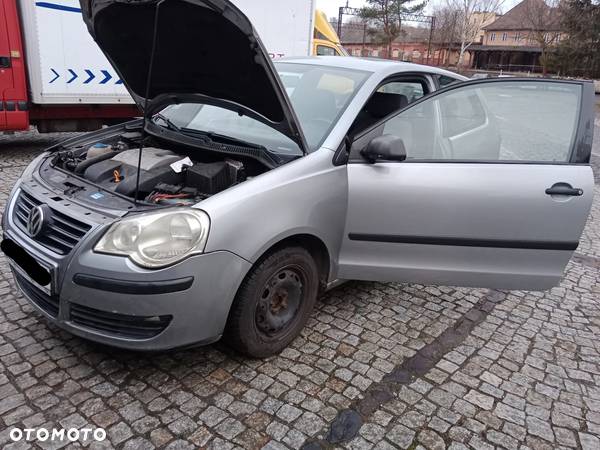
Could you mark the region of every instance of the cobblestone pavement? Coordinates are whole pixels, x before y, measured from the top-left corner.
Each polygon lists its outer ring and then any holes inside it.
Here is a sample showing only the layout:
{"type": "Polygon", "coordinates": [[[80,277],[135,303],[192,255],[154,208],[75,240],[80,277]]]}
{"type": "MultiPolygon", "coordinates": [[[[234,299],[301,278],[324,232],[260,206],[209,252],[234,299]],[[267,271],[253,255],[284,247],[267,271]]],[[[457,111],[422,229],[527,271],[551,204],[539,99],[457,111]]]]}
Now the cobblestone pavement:
{"type": "MultiPolygon", "coordinates": [[[[569,448],[600,449],[600,188],[597,184],[594,209],[581,244],[560,286],[548,292],[505,292],[447,287],[352,282],[323,296],[302,336],[279,356],[264,360],[243,359],[219,344],[203,348],[149,355],[111,349],[76,338],[46,323],[17,291],[4,258],[0,257],[0,443],[5,449],[31,446],[10,441],[10,428],[105,427],[109,438],[88,447],[155,448],[183,449],[202,447],[219,449],[238,448],[399,448],[458,449],[569,448]]],[[[11,186],[29,160],[58,136],[46,137],[27,133],[0,138],[0,205],[4,204],[11,186]]],[[[595,170],[600,173],[600,118],[596,127],[595,170]]],[[[40,446],[57,448],[67,443],[35,443],[40,446]]]]}

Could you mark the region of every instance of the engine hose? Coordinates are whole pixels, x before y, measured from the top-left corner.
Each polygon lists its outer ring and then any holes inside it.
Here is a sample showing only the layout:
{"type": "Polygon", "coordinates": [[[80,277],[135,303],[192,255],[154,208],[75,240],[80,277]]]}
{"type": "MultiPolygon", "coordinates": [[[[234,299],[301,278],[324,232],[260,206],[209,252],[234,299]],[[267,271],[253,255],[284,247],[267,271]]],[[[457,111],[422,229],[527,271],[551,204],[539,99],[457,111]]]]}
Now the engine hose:
{"type": "Polygon", "coordinates": [[[106,153],[93,158],[87,159],[79,163],[76,167],[74,171],[75,173],[80,174],[84,172],[87,168],[97,163],[111,158],[115,156],[121,152],[115,151],[113,152],[106,153]]]}

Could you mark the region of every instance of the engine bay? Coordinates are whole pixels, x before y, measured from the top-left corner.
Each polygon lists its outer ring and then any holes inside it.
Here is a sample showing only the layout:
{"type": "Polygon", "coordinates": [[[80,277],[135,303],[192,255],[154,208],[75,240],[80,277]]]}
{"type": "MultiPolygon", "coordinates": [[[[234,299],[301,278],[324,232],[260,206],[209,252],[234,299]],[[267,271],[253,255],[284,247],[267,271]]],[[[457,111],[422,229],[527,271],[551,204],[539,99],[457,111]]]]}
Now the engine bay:
{"type": "Polygon", "coordinates": [[[157,139],[144,141],[140,160],[140,133],[125,133],[118,138],[94,143],[88,146],[81,146],[67,149],[56,153],[52,160],[52,165],[74,174],[103,190],[113,192],[118,195],[149,204],[160,205],[185,206],[192,205],[268,170],[266,166],[251,158],[234,156],[168,144],[157,139]]]}

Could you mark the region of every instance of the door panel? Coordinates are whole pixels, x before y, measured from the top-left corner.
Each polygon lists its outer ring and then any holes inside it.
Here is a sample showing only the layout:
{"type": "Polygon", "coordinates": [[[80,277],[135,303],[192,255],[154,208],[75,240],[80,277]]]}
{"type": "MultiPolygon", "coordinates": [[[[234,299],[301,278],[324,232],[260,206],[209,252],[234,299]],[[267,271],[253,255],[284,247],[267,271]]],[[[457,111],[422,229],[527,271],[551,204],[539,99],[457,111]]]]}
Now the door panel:
{"type": "Polygon", "coordinates": [[[421,283],[518,289],[544,289],[555,285],[578,242],[592,201],[594,183],[591,168],[586,166],[402,163],[379,163],[374,165],[356,164],[349,166],[349,201],[347,222],[340,260],[340,277],[346,279],[417,282],[421,283]],[[555,200],[544,191],[560,180],[584,190],[584,196],[555,200]]]}
{"type": "Polygon", "coordinates": [[[587,96],[592,95],[587,85],[575,83],[539,82],[535,85],[526,80],[505,81],[496,80],[483,83],[458,85],[425,99],[355,140],[347,169],[349,190],[347,219],[339,261],[339,278],[515,289],[547,289],[557,284],[570,257],[577,246],[591,207],[594,185],[592,170],[586,162],[576,160],[586,153],[580,147],[591,144],[585,130],[593,116],[587,96]],[[379,162],[368,165],[358,154],[373,137],[381,134],[394,134],[404,139],[408,159],[403,162],[379,162]],[[464,100],[464,94],[473,94],[481,104],[469,118],[468,108],[449,108],[450,100],[464,100]],[[531,114],[543,105],[545,123],[531,114]],[[557,185],[572,190],[545,191],[557,185]],[[519,105],[513,112],[510,103],[519,105]]]}

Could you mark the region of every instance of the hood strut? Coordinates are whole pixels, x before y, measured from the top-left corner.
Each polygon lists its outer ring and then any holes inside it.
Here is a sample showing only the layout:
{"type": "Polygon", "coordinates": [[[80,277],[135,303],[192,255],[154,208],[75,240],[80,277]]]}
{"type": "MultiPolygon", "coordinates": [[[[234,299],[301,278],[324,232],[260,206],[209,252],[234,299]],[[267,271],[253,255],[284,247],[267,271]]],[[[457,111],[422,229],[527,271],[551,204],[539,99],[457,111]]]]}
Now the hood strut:
{"type": "Polygon", "coordinates": [[[142,155],[144,143],[147,137],[146,126],[150,115],[152,114],[148,112],[148,100],[150,92],[152,80],[152,75],[156,50],[158,30],[158,24],[160,7],[165,0],[159,0],[156,6],[154,17],[151,51],[148,68],[145,93],[143,117],[142,136],[140,143],[138,157],[138,165],[136,175],[136,179],[134,203],[135,206],[138,201],[140,176],[142,161],[142,155]]]}
{"type": "Polygon", "coordinates": [[[193,103],[208,104],[241,113],[274,129],[291,139],[306,153],[308,147],[297,116],[269,55],[248,17],[233,3],[237,0],[79,0],[88,30],[100,47],[139,107],[149,113],[148,117],[172,104],[193,103]],[[190,58],[189,43],[193,43],[194,55],[190,58]],[[154,61],[150,70],[150,55],[154,61]],[[160,4],[160,17],[156,14],[160,4]]]}

